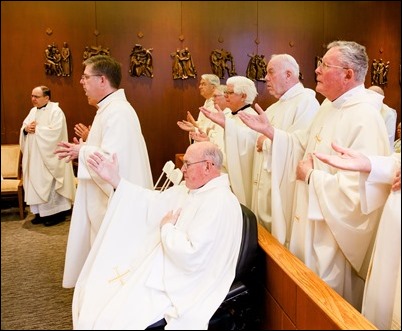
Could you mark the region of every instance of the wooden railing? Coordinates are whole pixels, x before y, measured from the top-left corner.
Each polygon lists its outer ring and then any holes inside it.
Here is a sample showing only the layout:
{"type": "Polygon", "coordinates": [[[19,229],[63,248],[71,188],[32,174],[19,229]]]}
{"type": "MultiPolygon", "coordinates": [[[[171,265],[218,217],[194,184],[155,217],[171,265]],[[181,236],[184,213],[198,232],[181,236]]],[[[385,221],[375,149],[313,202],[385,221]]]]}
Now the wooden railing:
{"type": "Polygon", "coordinates": [[[262,284],[264,288],[261,328],[265,330],[311,330],[315,329],[324,330],[376,330],[375,326],[371,323],[352,306],[330,287],[273,237],[266,229],[259,225],[258,230],[259,245],[265,254],[262,254],[264,262],[262,284]]]}

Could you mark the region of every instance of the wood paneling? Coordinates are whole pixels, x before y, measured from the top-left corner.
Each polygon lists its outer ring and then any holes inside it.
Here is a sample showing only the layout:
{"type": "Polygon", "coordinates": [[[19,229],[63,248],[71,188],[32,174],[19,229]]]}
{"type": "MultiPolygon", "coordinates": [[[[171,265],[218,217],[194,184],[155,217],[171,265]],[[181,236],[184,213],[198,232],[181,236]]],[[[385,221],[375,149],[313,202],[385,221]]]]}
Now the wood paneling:
{"type": "MultiPolygon", "coordinates": [[[[238,75],[245,75],[250,54],[264,54],[268,60],[273,53],[285,52],[294,56],[299,63],[306,87],[315,88],[315,56],[325,53],[324,44],[338,38],[355,40],[366,45],[370,59],[381,57],[391,63],[388,85],[385,89],[387,104],[398,110],[400,119],[400,2],[388,1],[350,1],[306,1],[302,2],[286,1],[165,1],[50,1],[1,1],[1,143],[17,143],[20,126],[31,107],[30,94],[33,87],[43,84],[51,88],[53,101],[59,102],[67,117],[69,134],[72,139],[74,124],[80,122],[91,124],[96,109],[89,106],[79,81],[82,70],[82,56],[85,46],[98,45],[110,48],[112,56],[122,63],[123,77],[121,86],[138,114],[147,144],[154,177],[158,175],[167,160],[173,160],[176,153],[183,153],[188,145],[188,135],[179,129],[176,122],[186,117],[186,110],[197,116],[204,99],[199,95],[198,82],[200,74],[211,72],[209,57],[211,50],[225,48],[233,54],[238,75]],[[71,77],[57,77],[44,75],[44,50],[48,44],[56,43],[60,49],[66,40],[72,52],[73,72],[71,77]],[[142,77],[131,77],[128,72],[130,51],[137,42],[153,50],[154,78],[142,77]],[[178,48],[188,47],[194,59],[198,75],[198,79],[172,80],[172,59],[169,55],[178,48]],[[45,32],[51,28],[51,35],[45,32]],[[181,34],[185,40],[178,40],[181,34]],[[143,37],[137,36],[142,31],[143,37]]],[[[264,109],[276,100],[267,93],[264,82],[257,82],[258,96],[256,100],[264,109]]]]}
{"type": "Polygon", "coordinates": [[[262,317],[261,328],[275,330],[288,330],[292,329],[305,330],[376,330],[375,326],[371,323],[352,306],[308,268],[282,245],[263,227],[258,225],[258,243],[265,254],[265,269],[263,273],[262,285],[264,289],[264,313],[262,317]]]}

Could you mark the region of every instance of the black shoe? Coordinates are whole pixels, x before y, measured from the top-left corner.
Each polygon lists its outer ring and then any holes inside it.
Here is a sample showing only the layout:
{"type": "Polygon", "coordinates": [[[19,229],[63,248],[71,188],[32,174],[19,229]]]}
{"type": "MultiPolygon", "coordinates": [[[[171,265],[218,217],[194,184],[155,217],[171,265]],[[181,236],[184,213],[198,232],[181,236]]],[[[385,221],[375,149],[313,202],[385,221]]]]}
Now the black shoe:
{"type": "Polygon", "coordinates": [[[33,218],[31,221],[31,223],[35,225],[44,223],[45,222],[45,218],[40,216],[39,214],[35,214],[34,220],[33,218]]]}
{"type": "Polygon", "coordinates": [[[48,227],[51,226],[58,224],[64,221],[65,221],[65,215],[62,213],[59,213],[46,217],[46,219],[44,223],[44,225],[48,227]]]}

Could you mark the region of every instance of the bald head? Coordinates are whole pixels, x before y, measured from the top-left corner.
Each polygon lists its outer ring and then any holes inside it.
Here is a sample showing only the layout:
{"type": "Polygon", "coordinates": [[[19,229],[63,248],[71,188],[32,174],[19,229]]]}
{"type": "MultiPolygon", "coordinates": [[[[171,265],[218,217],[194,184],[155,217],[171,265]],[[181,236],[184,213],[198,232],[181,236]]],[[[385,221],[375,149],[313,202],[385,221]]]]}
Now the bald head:
{"type": "Polygon", "coordinates": [[[373,85],[368,88],[368,89],[380,94],[380,95],[384,96],[384,90],[380,87],[376,85],[373,85]]]}
{"type": "Polygon", "coordinates": [[[221,174],[220,170],[222,165],[223,155],[218,146],[211,142],[207,141],[197,142],[189,146],[183,158],[183,165],[181,169],[183,173],[186,185],[189,189],[198,189],[221,174]]]}

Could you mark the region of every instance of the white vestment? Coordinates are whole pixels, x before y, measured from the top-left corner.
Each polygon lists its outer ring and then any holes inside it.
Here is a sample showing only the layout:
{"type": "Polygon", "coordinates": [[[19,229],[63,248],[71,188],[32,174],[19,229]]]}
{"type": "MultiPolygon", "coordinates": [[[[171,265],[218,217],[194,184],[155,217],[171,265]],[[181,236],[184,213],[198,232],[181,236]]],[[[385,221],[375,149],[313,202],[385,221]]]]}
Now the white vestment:
{"type": "Polygon", "coordinates": [[[397,115],[396,110],[392,108],[385,104],[384,103],[381,109],[381,114],[384,120],[387,129],[390,146],[391,147],[391,151],[393,151],[394,147],[395,133],[396,129],[397,115]]]}
{"type": "Polygon", "coordinates": [[[75,286],[76,281],[105,215],[109,199],[113,191],[112,186],[103,180],[87,166],[86,161],[91,153],[97,151],[109,157],[115,152],[118,158],[120,175],[133,183],[146,188],[153,188],[153,182],[147,149],[136,112],[127,100],[123,88],[106,97],[98,105],[98,109],[85,144],[81,148],[79,154],[78,177],[79,181],[71,221],[67,247],[63,283],[63,287],[70,288],[75,286]]]}
{"type": "MultiPolygon", "coordinates": [[[[200,111],[197,120],[197,124],[200,130],[204,132],[204,133],[208,133],[208,132],[211,128],[215,127],[215,123],[208,118],[200,111]]],[[[204,107],[213,112],[217,112],[217,110],[215,109],[213,97],[205,100],[203,107],[204,107]]]]}
{"type": "MultiPolygon", "coordinates": [[[[314,170],[311,175],[309,185],[303,181],[296,181],[292,218],[292,228],[289,249],[323,280],[360,311],[365,278],[372,246],[380,215],[377,210],[365,216],[361,211],[359,193],[359,173],[340,170],[314,159],[314,170]]],[[[350,90],[331,103],[328,99],[324,100],[308,131],[297,131],[289,133],[276,129],[272,147],[272,178],[278,178],[283,182],[279,185],[289,185],[288,181],[295,177],[296,169],[299,161],[306,158],[314,151],[330,154],[335,153],[331,146],[331,142],[360,151],[368,155],[389,155],[389,144],[385,126],[379,111],[383,97],[377,93],[365,90],[363,84],[350,90]]]]}
{"type": "MultiPolygon", "coordinates": [[[[270,160],[271,150],[271,140],[265,139],[263,146],[263,152],[258,152],[256,148],[256,142],[259,134],[246,127],[228,124],[224,127],[231,140],[227,142],[232,146],[228,151],[227,158],[235,159],[252,159],[252,168],[246,167],[241,169],[243,173],[252,173],[252,181],[246,184],[248,188],[244,190],[248,192],[252,191],[251,204],[251,209],[256,215],[259,222],[272,233],[275,238],[282,244],[288,244],[287,237],[290,233],[290,222],[292,201],[288,197],[293,196],[295,179],[294,178],[293,185],[283,186],[279,189],[280,180],[275,180],[271,195],[271,164],[270,160]],[[244,148],[242,151],[238,150],[239,145],[244,148]],[[235,139],[238,143],[233,143],[235,139]]],[[[297,83],[279,98],[279,100],[267,108],[265,114],[273,126],[280,129],[288,132],[292,132],[299,129],[308,129],[311,122],[319,107],[314,91],[303,87],[302,83],[297,83]]],[[[249,162],[242,162],[242,165],[247,165],[249,162]]],[[[232,178],[235,174],[229,173],[232,178]]]]}
{"type": "Polygon", "coordinates": [[[253,136],[255,133],[248,129],[247,127],[236,114],[240,111],[255,115],[256,113],[254,109],[249,105],[245,105],[242,109],[235,112],[227,113],[225,121],[224,139],[225,145],[227,169],[232,190],[242,204],[251,209],[251,196],[252,188],[251,186],[252,176],[251,172],[243,171],[243,169],[251,169],[253,160],[252,156],[247,156],[247,152],[250,148],[249,143],[250,139],[245,139],[242,141],[236,139],[236,137],[232,134],[236,132],[235,127],[243,127],[249,135],[253,136]],[[228,126],[234,128],[227,130],[228,126]],[[230,154],[230,159],[226,156],[230,154]]]}
{"type": "Polygon", "coordinates": [[[372,167],[370,174],[360,174],[362,206],[363,212],[368,213],[375,209],[384,206],[376,237],[375,243],[365,286],[362,308],[362,314],[380,330],[401,328],[401,293],[400,289],[401,251],[401,190],[389,192],[396,169],[401,167],[401,153],[395,153],[392,157],[370,156],[372,167]]]}
{"type": "Polygon", "coordinates": [[[74,200],[76,190],[75,185],[72,164],[59,159],[54,152],[57,148],[57,143],[62,140],[68,140],[68,136],[66,119],[64,114],[58,103],[49,101],[45,107],[40,109],[33,107],[23,122],[20,132],[19,142],[23,156],[22,157],[22,165],[23,183],[25,195],[25,202],[31,206],[31,211],[37,213],[41,216],[49,216],[70,209],[74,200]],[[33,121],[37,122],[34,134],[25,134],[23,129],[33,121]]]}
{"type": "Polygon", "coordinates": [[[106,215],[92,249],[78,279],[73,298],[73,321],[74,329],[122,329],[133,330],[144,329],[161,318],[165,318],[167,322],[166,329],[207,329],[209,320],[226,296],[233,281],[240,247],[242,232],[242,214],[239,202],[230,190],[227,174],[223,174],[196,190],[189,191],[184,185],[175,186],[163,192],[147,190],[132,184],[122,179],[112,199],[106,215]],[[176,225],[166,224],[160,229],[160,222],[167,211],[182,209],[176,225]]]}

